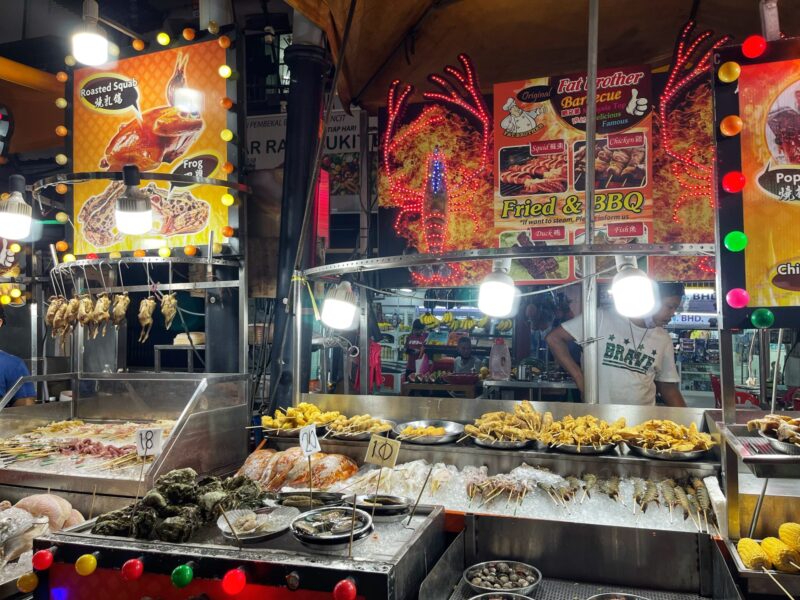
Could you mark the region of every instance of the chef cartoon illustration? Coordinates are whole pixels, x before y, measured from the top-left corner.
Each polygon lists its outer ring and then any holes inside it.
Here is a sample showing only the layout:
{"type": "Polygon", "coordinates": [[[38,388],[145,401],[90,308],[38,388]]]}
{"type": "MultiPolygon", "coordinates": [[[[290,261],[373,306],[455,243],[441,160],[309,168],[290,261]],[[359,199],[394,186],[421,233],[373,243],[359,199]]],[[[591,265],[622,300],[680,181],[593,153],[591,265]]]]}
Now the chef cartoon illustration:
{"type": "Polygon", "coordinates": [[[518,137],[531,134],[541,129],[543,125],[537,123],[537,117],[544,112],[544,108],[540,107],[529,111],[523,111],[516,103],[513,98],[508,98],[507,102],[504,104],[503,109],[509,113],[501,122],[501,126],[507,136],[518,137]]]}

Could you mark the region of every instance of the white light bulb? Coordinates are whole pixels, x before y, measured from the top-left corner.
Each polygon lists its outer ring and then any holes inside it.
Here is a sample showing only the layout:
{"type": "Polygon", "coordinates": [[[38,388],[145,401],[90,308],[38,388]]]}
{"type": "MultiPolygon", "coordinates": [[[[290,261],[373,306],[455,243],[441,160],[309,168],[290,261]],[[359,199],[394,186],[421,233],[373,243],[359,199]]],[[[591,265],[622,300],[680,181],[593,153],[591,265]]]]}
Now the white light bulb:
{"type": "Polygon", "coordinates": [[[495,271],[487,276],[481,284],[479,289],[478,306],[479,310],[486,315],[491,317],[502,318],[510,316],[514,311],[518,295],[513,279],[505,273],[499,271],[495,271]]]}
{"type": "Polygon", "coordinates": [[[116,225],[119,232],[128,235],[141,235],[149,232],[152,228],[152,210],[140,211],[123,211],[118,209],[115,211],[116,225]]]}
{"type": "Polygon", "coordinates": [[[201,92],[194,89],[182,87],[175,90],[174,99],[174,106],[179,112],[189,114],[197,114],[201,112],[203,105],[203,96],[201,92]]]}
{"type": "Polygon", "coordinates": [[[357,310],[356,306],[346,301],[334,298],[326,298],[323,304],[321,316],[322,322],[327,326],[333,329],[343,330],[352,329],[354,324],[357,310]]]}
{"type": "Polygon", "coordinates": [[[18,191],[12,191],[7,199],[0,202],[0,237],[10,240],[21,240],[26,238],[30,235],[32,219],[32,214],[31,207],[26,203],[22,194],[18,191]]]}
{"type": "Polygon", "coordinates": [[[72,40],[72,54],[77,61],[88,66],[98,66],[108,62],[109,48],[109,43],[106,37],[96,31],[87,30],[79,32],[73,35],[72,40]]]}
{"type": "Polygon", "coordinates": [[[622,270],[614,278],[610,291],[617,312],[624,317],[635,318],[646,316],[654,310],[656,302],[653,282],[644,272],[637,268],[628,267],[622,270]]]}

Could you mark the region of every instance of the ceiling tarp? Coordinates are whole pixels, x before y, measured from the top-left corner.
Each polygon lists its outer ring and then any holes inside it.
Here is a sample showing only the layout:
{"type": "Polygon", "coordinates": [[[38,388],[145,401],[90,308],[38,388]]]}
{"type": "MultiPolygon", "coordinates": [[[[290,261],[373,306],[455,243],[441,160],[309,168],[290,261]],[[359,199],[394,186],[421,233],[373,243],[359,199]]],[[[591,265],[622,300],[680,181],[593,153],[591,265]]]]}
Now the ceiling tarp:
{"type": "MultiPolygon", "coordinates": [[[[485,91],[490,92],[492,83],[523,79],[533,76],[555,75],[586,71],[587,58],[588,0],[358,0],[339,89],[344,106],[351,102],[373,109],[382,104],[389,85],[395,78],[414,84],[417,88],[427,89],[426,76],[439,71],[444,64],[454,64],[459,53],[466,52],[474,60],[485,91]]],[[[598,61],[600,68],[634,64],[662,65],[669,61],[680,27],[688,20],[695,2],[691,0],[601,0],[600,8],[598,61]]],[[[709,28],[719,34],[728,33],[740,41],[749,34],[760,33],[759,0],[701,0],[697,5],[698,30],[709,28]]],[[[339,48],[351,0],[286,0],[325,31],[335,55],[339,48]]],[[[788,35],[800,34],[800,11],[795,0],[780,0],[781,30],[788,35]]]]}

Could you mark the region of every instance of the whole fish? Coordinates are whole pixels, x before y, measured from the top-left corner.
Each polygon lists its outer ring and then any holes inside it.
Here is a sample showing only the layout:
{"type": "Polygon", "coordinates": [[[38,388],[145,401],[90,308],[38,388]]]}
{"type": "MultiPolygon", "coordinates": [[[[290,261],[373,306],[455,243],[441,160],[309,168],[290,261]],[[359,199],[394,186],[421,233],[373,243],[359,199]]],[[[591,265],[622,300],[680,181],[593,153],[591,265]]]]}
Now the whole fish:
{"type": "Polygon", "coordinates": [[[23,509],[11,507],[0,512],[0,566],[5,566],[5,564],[17,558],[23,553],[32,549],[33,538],[44,534],[48,529],[49,521],[47,517],[36,518],[23,509]]]}

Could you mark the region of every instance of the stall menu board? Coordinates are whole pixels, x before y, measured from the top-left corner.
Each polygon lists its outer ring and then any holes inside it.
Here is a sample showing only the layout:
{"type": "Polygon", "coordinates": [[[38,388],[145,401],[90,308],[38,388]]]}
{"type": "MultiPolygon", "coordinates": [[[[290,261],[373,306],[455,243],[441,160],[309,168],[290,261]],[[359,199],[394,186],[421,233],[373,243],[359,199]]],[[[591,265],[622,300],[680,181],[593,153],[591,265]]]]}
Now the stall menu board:
{"type": "Polygon", "coordinates": [[[235,132],[235,119],[220,103],[228,94],[228,81],[218,74],[219,67],[227,63],[226,50],[213,40],[121,59],[112,66],[77,68],[73,73],[72,133],[71,138],[73,170],[77,172],[120,171],[127,164],[137,164],[142,174],[142,188],[150,198],[153,211],[153,230],[142,236],[126,236],[117,230],[115,220],[115,201],[125,190],[121,181],[98,180],[74,185],[73,195],[74,251],[78,255],[92,252],[130,251],[140,248],[207,243],[210,230],[218,233],[228,222],[228,209],[219,201],[227,188],[204,185],[172,186],[166,182],[147,182],[147,172],[168,173],[223,179],[227,177],[220,168],[228,160],[229,144],[221,138],[220,132],[227,128],[235,132]],[[182,87],[199,93],[186,95],[182,87]]]}
{"type": "MultiPolygon", "coordinates": [[[[585,185],[587,176],[595,176],[595,243],[649,243],[652,235],[652,101],[649,68],[636,66],[598,71],[597,83],[597,133],[594,165],[587,168],[585,135],[587,78],[585,74],[538,78],[494,85],[494,222],[498,247],[577,244],[584,243],[585,185]]],[[[579,265],[567,257],[516,260],[512,265],[512,278],[524,283],[547,283],[565,281],[580,275],[579,265]]],[[[598,260],[598,269],[613,265],[613,258],[598,260]]]]}
{"type": "Polygon", "coordinates": [[[740,47],[727,48],[715,57],[715,119],[718,132],[721,121],[727,116],[737,115],[744,121],[740,134],[727,137],[718,133],[718,193],[721,278],[723,298],[733,289],[745,289],[750,297],[746,307],[733,308],[728,301],[722,302],[724,328],[752,327],[750,318],[758,308],[769,308],[775,316],[773,327],[797,327],[800,323],[800,253],[797,238],[800,227],[800,43],[791,40],[770,42],[765,53],[756,59],[744,58],[740,47]],[[738,192],[728,184],[723,186],[725,175],[739,171],[744,177],[744,187],[738,192]],[[740,66],[739,78],[729,82],[720,80],[720,68],[726,80],[731,61],[740,66]],[[743,250],[740,244],[730,232],[743,232],[747,239],[743,250]]]}

